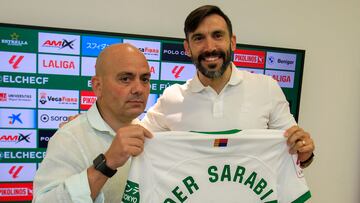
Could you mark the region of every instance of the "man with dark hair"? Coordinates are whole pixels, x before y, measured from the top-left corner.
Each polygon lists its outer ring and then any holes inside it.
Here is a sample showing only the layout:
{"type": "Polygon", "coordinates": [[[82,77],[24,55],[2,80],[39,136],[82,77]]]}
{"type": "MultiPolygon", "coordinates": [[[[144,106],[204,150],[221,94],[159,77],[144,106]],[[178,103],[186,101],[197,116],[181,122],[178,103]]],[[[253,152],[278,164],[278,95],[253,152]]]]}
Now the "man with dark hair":
{"type": "Polygon", "coordinates": [[[314,143],[309,134],[299,127],[290,112],[288,103],[281,89],[275,80],[268,76],[255,74],[239,70],[231,61],[231,54],[236,48],[236,37],[232,32],[231,20],[216,6],[207,5],[197,8],[186,17],[184,30],[186,38],[184,42],[184,47],[187,54],[191,58],[197,69],[197,74],[183,85],[176,84],[167,88],[154,106],[148,112],[142,122],[145,127],[152,131],[223,131],[233,129],[284,129],[291,155],[297,153],[303,168],[309,165],[313,159],[314,143]]]}

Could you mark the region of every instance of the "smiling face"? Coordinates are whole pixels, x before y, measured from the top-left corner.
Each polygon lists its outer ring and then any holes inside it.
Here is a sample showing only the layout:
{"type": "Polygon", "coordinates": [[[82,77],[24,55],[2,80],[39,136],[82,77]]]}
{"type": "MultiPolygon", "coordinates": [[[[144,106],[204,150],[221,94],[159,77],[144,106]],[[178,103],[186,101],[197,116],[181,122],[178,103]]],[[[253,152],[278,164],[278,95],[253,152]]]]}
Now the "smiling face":
{"type": "Polygon", "coordinates": [[[230,64],[231,60],[231,51],[235,51],[236,41],[235,35],[231,37],[225,20],[220,16],[216,14],[212,14],[204,18],[197,28],[194,31],[189,33],[187,40],[184,41],[184,47],[187,53],[191,58],[197,69],[204,77],[211,79],[221,78],[228,68],[230,64]]]}
{"type": "Polygon", "coordinates": [[[141,114],[145,109],[150,89],[150,70],[146,59],[142,53],[136,48],[130,45],[125,44],[121,44],[110,47],[100,55],[97,64],[96,76],[92,79],[94,91],[98,98],[97,103],[100,112],[105,121],[112,123],[113,121],[124,123],[130,122],[141,114]]]}

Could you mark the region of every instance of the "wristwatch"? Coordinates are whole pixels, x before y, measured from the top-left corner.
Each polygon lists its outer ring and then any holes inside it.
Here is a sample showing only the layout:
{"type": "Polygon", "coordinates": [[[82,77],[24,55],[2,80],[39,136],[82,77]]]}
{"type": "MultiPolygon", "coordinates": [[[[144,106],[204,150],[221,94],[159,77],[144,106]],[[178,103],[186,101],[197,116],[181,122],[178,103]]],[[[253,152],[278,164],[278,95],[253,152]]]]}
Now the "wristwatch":
{"type": "Polygon", "coordinates": [[[94,168],[99,171],[104,175],[110,178],[118,171],[116,169],[114,170],[107,166],[106,164],[106,160],[105,155],[101,153],[101,154],[98,155],[93,161],[94,168]]]}
{"type": "Polygon", "coordinates": [[[305,168],[309,166],[312,162],[314,158],[314,157],[315,156],[313,152],[310,157],[306,160],[302,162],[300,162],[300,166],[301,168],[305,168]]]}

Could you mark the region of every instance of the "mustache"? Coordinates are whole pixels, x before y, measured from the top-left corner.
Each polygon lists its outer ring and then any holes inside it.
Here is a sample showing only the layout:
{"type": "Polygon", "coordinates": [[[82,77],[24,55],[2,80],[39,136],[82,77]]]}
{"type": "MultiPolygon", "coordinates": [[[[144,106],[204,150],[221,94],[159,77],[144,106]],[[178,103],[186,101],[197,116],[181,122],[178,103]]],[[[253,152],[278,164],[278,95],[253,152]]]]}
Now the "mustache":
{"type": "Polygon", "coordinates": [[[219,57],[225,59],[226,54],[225,53],[224,51],[219,51],[215,50],[211,52],[208,52],[208,51],[201,53],[198,57],[198,61],[205,60],[206,57],[219,57]]]}

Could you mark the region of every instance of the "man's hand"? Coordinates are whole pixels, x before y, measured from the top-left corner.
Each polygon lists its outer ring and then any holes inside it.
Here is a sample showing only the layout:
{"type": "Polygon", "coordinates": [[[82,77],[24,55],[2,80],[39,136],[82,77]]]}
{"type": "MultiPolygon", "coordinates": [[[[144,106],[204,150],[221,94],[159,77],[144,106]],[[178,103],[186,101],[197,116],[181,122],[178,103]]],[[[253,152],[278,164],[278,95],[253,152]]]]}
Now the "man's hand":
{"type": "Polygon", "coordinates": [[[298,153],[298,157],[301,162],[303,162],[309,159],[313,152],[315,148],[315,147],[314,143],[309,133],[304,131],[303,129],[298,126],[292,126],[292,127],[286,130],[284,135],[288,138],[287,143],[290,148],[289,152],[292,154],[298,153]]]}
{"type": "Polygon", "coordinates": [[[115,169],[125,164],[129,157],[139,155],[143,151],[145,138],[152,138],[152,134],[148,130],[143,127],[139,125],[128,125],[130,126],[123,127],[117,130],[116,135],[113,140],[111,145],[105,154],[107,164],[110,168],[115,169]]]}

